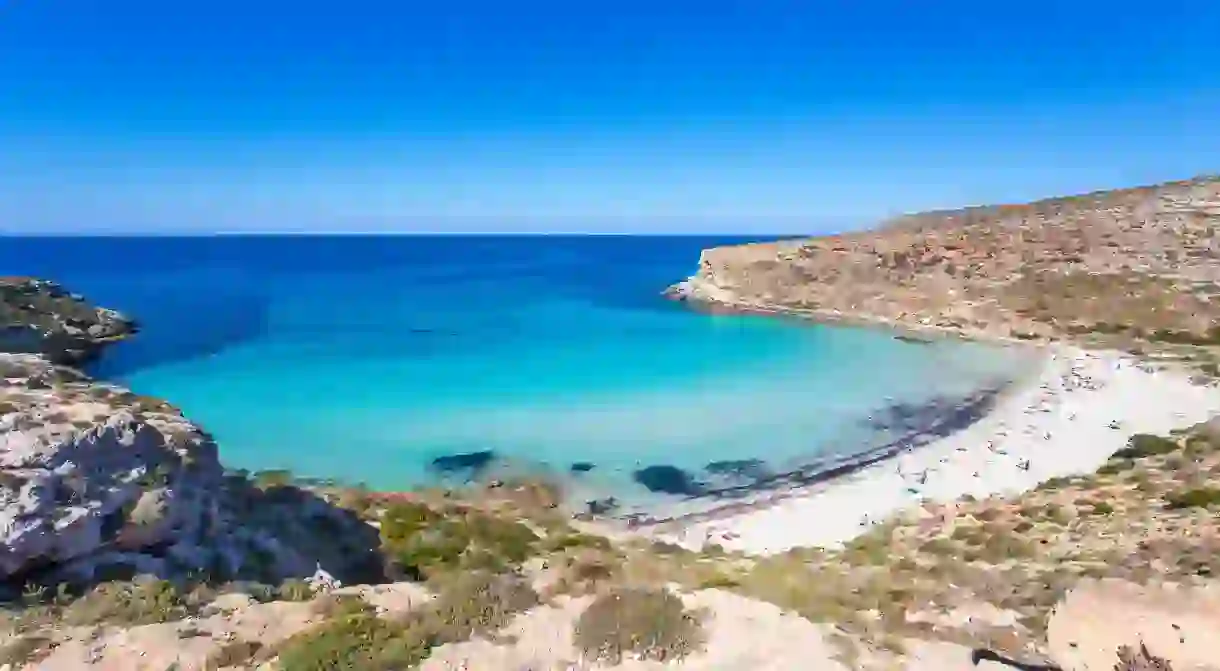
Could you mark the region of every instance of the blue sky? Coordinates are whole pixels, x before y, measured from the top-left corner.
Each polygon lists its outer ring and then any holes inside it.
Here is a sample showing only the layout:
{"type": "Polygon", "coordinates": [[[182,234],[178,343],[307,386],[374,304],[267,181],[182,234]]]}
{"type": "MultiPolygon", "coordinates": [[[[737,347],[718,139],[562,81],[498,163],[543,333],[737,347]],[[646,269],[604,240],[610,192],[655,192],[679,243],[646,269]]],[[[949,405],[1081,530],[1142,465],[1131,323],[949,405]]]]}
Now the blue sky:
{"type": "Polygon", "coordinates": [[[1220,172],[1220,3],[1174,1],[1148,6],[1085,1],[1024,3],[776,0],[485,2],[216,0],[180,3],[145,0],[0,0],[0,231],[427,231],[804,232],[863,226],[896,211],[1010,200],[1220,172]]]}

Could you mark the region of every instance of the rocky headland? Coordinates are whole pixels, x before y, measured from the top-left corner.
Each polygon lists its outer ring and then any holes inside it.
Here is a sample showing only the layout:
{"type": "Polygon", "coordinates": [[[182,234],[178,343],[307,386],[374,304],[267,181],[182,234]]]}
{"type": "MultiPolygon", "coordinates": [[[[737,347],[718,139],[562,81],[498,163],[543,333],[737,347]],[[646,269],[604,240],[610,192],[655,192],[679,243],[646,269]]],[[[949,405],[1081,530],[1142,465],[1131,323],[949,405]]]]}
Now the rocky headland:
{"type": "Polygon", "coordinates": [[[18,594],[32,585],[89,584],[106,576],[145,574],[169,577],[197,573],[274,582],[311,576],[319,569],[367,582],[376,572],[376,532],[350,514],[299,488],[259,488],[242,475],[225,472],[212,437],[169,403],[93,379],[68,364],[78,364],[98,355],[107,344],[135,334],[134,322],[119,313],[94,306],[52,282],[24,279],[0,282],[0,313],[7,336],[0,350],[0,586],[18,594]]]}
{"type": "Polygon", "coordinates": [[[824,319],[842,319],[891,325],[914,330],[937,329],[961,334],[1035,339],[1074,338],[1098,333],[1189,344],[1220,344],[1220,239],[1215,230],[1220,211],[1220,178],[1204,177],[1185,181],[1042,200],[1028,204],[979,207],[906,215],[869,231],[785,241],[716,248],[703,251],[696,275],[668,289],[671,296],[719,308],[790,313],[824,319]]]}
{"type": "Polygon", "coordinates": [[[35,353],[54,363],[78,365],[96,356],[106,345],[137,333],[137,324],[118,312],[92,305],[55,282],[27,277],[0,277],[0,351],[8,353],[35,353]]]}

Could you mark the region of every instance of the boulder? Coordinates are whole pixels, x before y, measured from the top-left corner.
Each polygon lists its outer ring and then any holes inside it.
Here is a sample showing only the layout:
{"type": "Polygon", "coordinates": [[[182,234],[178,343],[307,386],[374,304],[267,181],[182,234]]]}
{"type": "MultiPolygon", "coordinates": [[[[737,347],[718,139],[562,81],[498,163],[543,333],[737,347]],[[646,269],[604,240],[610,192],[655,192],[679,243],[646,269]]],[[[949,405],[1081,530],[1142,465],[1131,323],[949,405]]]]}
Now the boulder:
{"type": "Polygon", "coordinates": [[[208,521],[211,497],[222,475],[214,444],[198,432],[169,434],[147,421],[137,420],[129,412],[121,412],[88,429],[63,435],[55,424],[20,430],[12,428],[23,420],[22,415],[9,415],[0,424],[0,576],[8,577],[46,564],[68,562],[111,548],[128,550],[170,543],[177,537],[197,538],[208,521]]]}
{"type": "Polygon", "coordinates": [[[1176,669],[1208,668],[1218,662],[1215,634],[1220,631],[1220,590],[1217,586],[1191,587],[1172,585],[1141,585],[1115,580],[1084,580],[1072,589],[1055,608],[1048,622],[1048,647],[1052,658],[1066,671],[1116,668],[1121,648],[1127,648],[1126,657],[1144,657],[1142,647],[1153,657],[1165,660],[1176,669]]]}

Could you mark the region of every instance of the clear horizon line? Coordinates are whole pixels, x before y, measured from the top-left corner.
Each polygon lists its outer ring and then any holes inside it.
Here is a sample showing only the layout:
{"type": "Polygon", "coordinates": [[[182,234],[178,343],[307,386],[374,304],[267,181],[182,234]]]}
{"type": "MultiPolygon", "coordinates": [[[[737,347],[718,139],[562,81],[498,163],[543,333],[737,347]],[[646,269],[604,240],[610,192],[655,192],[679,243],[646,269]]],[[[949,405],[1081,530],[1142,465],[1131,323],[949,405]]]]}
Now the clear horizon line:
{"type": "Polygon", "coordinates": [[[553,231],[353,231],[349,230],[329,231],[242,230],[230,231],[202,231],[192,230],[172,231],[138,230],[110,232],[102,231],[53,231],[25,232],[0,230],[0,238],[98,238],[149,237],[172,238],[233,237],[442,237],[532,237],[553,236],[586,237],[764,237],[778,238],[807,237],[820,234],[811,232],[688,232],[610,232],[557,230],[553,231]]]}

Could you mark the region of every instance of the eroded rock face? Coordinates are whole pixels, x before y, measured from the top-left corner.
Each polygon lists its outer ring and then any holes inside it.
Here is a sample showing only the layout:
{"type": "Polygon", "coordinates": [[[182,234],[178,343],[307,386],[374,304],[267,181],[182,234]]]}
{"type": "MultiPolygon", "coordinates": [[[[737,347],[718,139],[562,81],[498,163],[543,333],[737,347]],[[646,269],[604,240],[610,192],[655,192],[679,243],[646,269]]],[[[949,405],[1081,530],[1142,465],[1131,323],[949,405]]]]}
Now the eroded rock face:
{"type": "Polygon", "coordinates": [[[80,296],[70,292],[57,283],[30,278],[0,277],[0,351],[42,354],[54,362],[76,364],[97,355],[105,344],[135,333],[137,327],[133,321],[115,311],[91,305],[80,296]]]}
{"type": "Polygon", "coordinates": [[[213,442],[187,427],[158,427],[151,421],[135,418],[129,411],[120,411],[90,428],[65,433],[61,425],[32,423],[33,417],[17,413],[0,420],[0,575],[9,576],[54,562],[87,573],[90,567],[77,561],[106,552],[136,552],[151,546],[176,544],[180,540],[200,541],[215,520],[214,493],[218,490],[222,473],[213,442]]]}
{"type": "Polygon", "coordinates": [[[345,583],[377,582],[382,578],[377,529],[311,492],[290,486],[258,488],[243,476],[225,474],[213,438],[164,401],[100,382],[58,362],[75,362],[134,330],[130,321],[111,311],[92,307],[52,283],[30,280],[0,280],[0,318],[30,339],[0,337],[0,588],[16,591],[24,583],[86,583],[113,575],[142,573],[170,577],[203,573],[221,579],[244,579],[273,582],[310,576],[320,567],[345,583]],[[15,341],[17,352],[3,350],[15,341]]]}

